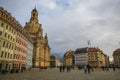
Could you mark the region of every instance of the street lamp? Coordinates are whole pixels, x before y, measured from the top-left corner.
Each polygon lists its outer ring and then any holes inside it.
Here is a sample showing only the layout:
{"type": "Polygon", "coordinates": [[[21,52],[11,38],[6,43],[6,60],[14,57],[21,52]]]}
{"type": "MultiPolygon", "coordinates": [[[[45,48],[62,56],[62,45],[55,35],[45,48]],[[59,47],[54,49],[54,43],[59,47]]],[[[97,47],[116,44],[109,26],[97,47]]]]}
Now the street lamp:
{"type": "Polygon", "coordinates": [[[99,57],[98,53],[96,53],[97,65],[99,68],[99,57]]]}

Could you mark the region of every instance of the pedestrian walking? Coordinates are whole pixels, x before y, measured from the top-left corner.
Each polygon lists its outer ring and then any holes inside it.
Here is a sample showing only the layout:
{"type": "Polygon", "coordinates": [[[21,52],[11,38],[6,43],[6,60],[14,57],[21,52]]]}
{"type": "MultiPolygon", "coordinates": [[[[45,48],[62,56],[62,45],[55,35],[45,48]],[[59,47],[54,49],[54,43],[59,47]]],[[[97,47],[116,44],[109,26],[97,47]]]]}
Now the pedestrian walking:
{"type": "Polygon", "coordinates": [[[87,66],[88,73],[90,74],[90,68],[91,68],[89,64],[87,66]]]}
{"type": "Polygon", "coordinates": [[[62,66],[59,67],[60,72],[62,72],[62,66]]]}
{"type": "Polygon", "coordinates": [[[41,67],[39,67],[39,71],[41,71],[41,67]]]}
{"type": "Polygon", "coordinates": [[[105,71],[105,67],[103,66],[101,67],[103,71],[105,71]]]}
{"type": "Polygon", "coordinates": [[[73,65],[72,67],[73,71],[75,69],[73,65]]]}
{"type": "Polygon", "coordinates": [[[84,65],[84,72],[86,75],[87,71],[87,67],[88,66],[84,65]]]}
{"type": "Polygon", "coordinates": [[[113,64],[113,70],[115,73],[115,66],[113,64]]]}
{"type": "Polygon", "coordinates": [[[109,67],[107,65],[106,70],[107,71],[109,71],[109,67]]]}
{"type": "Polygon", "coordinates": [[[92,72],[95,70],[93,69],[95,68],[91,67],[92,72]]]}
{"type": "Polygon", "coordinates": [[[67,66],[67,72],[70,72],[71,69],[70,66],[67,66]]]}
{"type": "Polygon", "coordinates": [[[64,73],[65,68],[64,64],[62,67],[64,73]]]}

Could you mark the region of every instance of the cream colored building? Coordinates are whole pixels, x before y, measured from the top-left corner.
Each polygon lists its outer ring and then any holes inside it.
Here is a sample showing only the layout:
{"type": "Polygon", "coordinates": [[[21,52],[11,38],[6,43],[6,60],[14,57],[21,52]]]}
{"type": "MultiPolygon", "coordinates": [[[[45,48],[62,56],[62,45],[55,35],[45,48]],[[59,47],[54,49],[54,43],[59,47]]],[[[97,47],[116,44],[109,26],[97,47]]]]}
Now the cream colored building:
{"type": "Polygon", "coordinates": [[[26,24],[24,28],[28,33],[30,36],[30,37],[33,41],[34,46],[32,47],[34,47],[33,50],[33,67],[46,67],[50,66],[50,46],[49,48],[47,33],[44,38],[43,36],[43,33],[42,24],[39,24],[38,17],[38,10],[37,12],[36,8],[34,8],[31,13],[31,17],[29,22],[27,23],[26,24]]]}
{"type": "Polygon", "coordinates": [[[56,59],[56,67],[59,67],[61,64],[61,62],[58,58],[57,56],[56,59]]]}

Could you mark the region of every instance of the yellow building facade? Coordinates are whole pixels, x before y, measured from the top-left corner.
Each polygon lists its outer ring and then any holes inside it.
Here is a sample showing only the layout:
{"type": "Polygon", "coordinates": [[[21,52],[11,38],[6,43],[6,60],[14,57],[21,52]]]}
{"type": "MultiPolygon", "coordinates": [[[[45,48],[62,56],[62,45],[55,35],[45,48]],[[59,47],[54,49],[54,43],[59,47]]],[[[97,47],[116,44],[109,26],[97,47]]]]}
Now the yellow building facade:
{"type": "Polygon", "coordinates": [[[6,70],[9,71],[11,70],[13,66],[12,63],[14,52],[15,45],[16,41],[16,24],[17,26],[15,18],[10,15],[12,14],[9,13],[1,7],[0,8],[0,71],[6,70]]]}
{"type": "Polygon", "coordinates": [[[0,72],[2,72],[2,73],[7,71],[10,72],[14,72],[12,71],[16,72],[16,71],[18,72],[23,70],[24,69],[25,69],[26,62],[27,46],[30,38],[29,37],[25,30],[13,16],[8,12],[1,7],[0,8],[0,72]]]}
{"type": "Polygon", "coordinates": [[[56,59],[56,67],[59,67],[61,64],[61,62],[58,58],[57,56],[56,59]]]}
{"type": "Polygon", "coordinates": [[[72,50],[67,51],[64,55],[64,65],[67,66],[73,66],[73,57],[74,51],[72,50]]]}
{"type": "Polygon", "coordinates": [[[33,48],[34,46],[33,51],[33,67],[46,67],[50,66],[50,46],[49,48],[47,33],[44,38],[43,36],[43,33],[42,24],[39,24],[38,17],[38,13],[36,9],[37,8],[34,8],[31,13],[31,17],[29,22],[27,23],[26,24],[24,28],[30,36],[30,37],[33,41],[33,45],[34,43],[33,48]]]}

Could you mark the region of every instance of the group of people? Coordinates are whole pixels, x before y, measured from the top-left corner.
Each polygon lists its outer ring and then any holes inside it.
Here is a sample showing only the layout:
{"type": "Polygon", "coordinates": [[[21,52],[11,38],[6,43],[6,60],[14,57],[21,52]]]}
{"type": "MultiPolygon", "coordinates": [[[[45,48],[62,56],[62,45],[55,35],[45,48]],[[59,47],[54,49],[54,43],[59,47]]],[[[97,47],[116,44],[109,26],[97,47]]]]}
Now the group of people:
{"type": "Polygon", "coordinates": [[[101,67],[103,71],[109,71],[109,67],[111,69],[113,69],[113,71],[116,71],[116,69],[119,69],[119,66],[115,66],[114,63],[111,67],[107,66],[103,66],[101,67]]]}
{"type": "Polygon", "coordinates": [[[60,66],[59,68],[60,72],[64,72],[66,68],[68,73],[69,71],[70,73],[72,67],[74,70],[74,67],[72,66],[60,66]]]}
{"type": "Polygon", "coordinates": [[[47,67],[39,67],[39,71],[44,71],[42,70],[47,69],[47,67]]]}
{"type": "Polygon", "coordinates": [[[91,71],[94,71],[92,67],[88,64],[89,65],[84,65],[83,67],[85,74],[88,73],[90,74],[91,71]]]}
{"type": "Polygon", "coordinates": [[[60,66],[59,68],[60,72],[64,72],[65,68],[65,66],[60,66]]]}
{"type": "MultiPolygon", "coordinates": [[[[89,73],[87,74],[89,74],[94,71],[94,68],[88,64],[86,65],[78,66],[79,71],[81,69],[83,69],[85,74],[89,73]]],[[[64,72],[66,68],[67,72],[70,72],[72,68],[74,71],[74,66],[59,66],[59,68],[60,72],[64,72]]],[[[106,67],[102,66],[101,69],[104,71],[109,71],[109,67],[106,67]]],[[[113,64],[112,68],[114,72],[116,69],[116,68],[113,64]]],[[[96,66],[95,69],[97,69],[96,66]]],[[[119,69],[118,67],[117,69],[119,69]]],[[[101,68],[99,68],[99,69],[100,69],[101,68]]]]}
{"type": "MultiPolygon", "coordinates": [[[[60,72],[64,72],[66,68],[67,72],[70,72],[72,68],[74,71],[74,66],[59,66],[59,68],[60,72]]],[[[93,68],[88,64],[89,65],[84,65],[83,67],[85,74],[87,73],[91,73],[90,72],[91,69],[93,72],[93,68]]]]}

